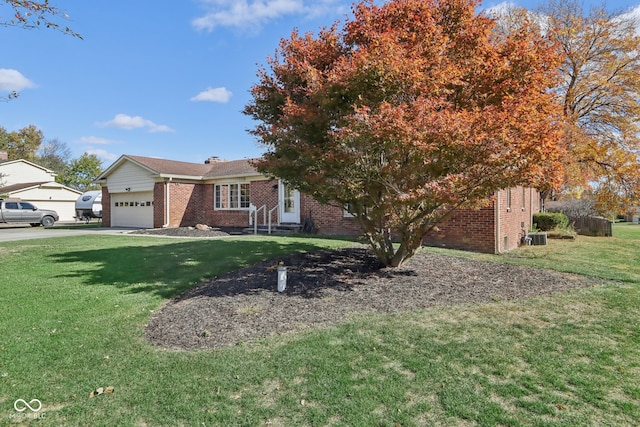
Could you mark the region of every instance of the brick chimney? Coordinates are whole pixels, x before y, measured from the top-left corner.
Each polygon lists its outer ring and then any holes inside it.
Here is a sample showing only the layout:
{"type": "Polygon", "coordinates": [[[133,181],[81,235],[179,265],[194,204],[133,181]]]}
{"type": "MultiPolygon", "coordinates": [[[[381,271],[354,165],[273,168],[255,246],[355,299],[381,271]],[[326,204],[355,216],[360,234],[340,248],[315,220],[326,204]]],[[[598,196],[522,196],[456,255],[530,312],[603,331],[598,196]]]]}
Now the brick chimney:
{"type": "Polygon", "coordinates": [[[225,162],[220,157],[216,156],[211,156],[213,157],[210,157],[203,162],[206,164],[211,164],[225,162]]]}
{"type": "Polygon", "coordinates": [[[8,159],[8,155],[7,151],[0,150],[0,162],[7,161],[8,159]]]}

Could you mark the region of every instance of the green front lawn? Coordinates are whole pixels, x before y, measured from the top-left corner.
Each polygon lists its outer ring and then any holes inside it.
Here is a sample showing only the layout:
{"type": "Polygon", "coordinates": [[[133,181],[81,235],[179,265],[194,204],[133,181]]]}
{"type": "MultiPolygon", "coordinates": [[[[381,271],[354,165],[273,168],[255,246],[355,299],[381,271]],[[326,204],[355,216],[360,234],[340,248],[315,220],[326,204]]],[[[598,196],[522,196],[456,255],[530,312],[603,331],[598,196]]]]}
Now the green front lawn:
{"type": "Polygon", "coordinates": [[[640,266],[640,226],[616,226],[613,239],[580,238],[575,242],[551,241],[547,247],[529,247],[504,256],[484,257],[499,262],[516,262],[574,271],[626,281],[545,298],[459,307],[441,307],[398,315],[354,316],[349,323],[220,350],[185,352],[160,350],[144,341],[144,325],[163,302],[198,283],[202,279],[289,252],[343,246],[351,242],[316,238],[248,237],[204,241],[124,236],[88,236],[0,243],[0,425],[88,426],[349,425],[632,425],[640,423],[640,266]],[[14,404],[18,399],[42,401],[39,413],[15,411],[14,404]],[[111,385],[115,392],[89,398],[89,392],[111,385]]]}

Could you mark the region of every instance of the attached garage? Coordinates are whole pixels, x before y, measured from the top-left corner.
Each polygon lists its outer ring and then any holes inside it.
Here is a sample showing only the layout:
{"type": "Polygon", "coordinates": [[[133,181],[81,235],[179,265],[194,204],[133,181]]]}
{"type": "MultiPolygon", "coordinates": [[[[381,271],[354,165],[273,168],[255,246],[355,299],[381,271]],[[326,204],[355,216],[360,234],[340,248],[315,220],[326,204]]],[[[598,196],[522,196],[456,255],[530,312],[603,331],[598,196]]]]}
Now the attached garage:
{"type": "Polygon", "coordinates": [[[117,193],[111,194],[111,227],[128,227],[153,228],[153,191],[147,192],[135,192],[117,193]]]}

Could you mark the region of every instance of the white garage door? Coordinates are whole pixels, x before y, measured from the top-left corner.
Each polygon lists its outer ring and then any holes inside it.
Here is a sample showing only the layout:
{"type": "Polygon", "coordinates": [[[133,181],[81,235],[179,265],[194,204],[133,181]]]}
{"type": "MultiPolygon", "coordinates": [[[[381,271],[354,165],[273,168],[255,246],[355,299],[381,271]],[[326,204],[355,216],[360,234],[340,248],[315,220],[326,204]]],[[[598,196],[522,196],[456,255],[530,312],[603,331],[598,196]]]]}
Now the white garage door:
{"type": "Polygon", "coordinates": [[[59,216],[59,221],[74,221],[76,213],[75,210],[75,201],[64,202],[48,201],[35,201],[32,203],[38,207],[38,208],[43,209],[53,210],[57,212],[59,216]]]}
{"type": "Polygon", "coordinates": [[[111,194],[111,227],[126,227],[149,228],[153,228],[153,192],[133,192],[131,193],[121,193],[111,194]]]}

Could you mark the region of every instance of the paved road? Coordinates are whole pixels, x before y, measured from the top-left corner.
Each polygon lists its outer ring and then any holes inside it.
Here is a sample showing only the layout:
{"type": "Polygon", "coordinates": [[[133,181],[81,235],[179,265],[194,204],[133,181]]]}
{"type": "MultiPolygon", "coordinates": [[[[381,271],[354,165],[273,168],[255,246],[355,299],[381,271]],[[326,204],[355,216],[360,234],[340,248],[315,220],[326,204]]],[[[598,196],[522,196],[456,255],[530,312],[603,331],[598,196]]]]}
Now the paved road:
{"type": "Polygon", "coordinates": [[[89,228],[85,228],[80,226],[74,227],[74,223],[68,224],[60,223],[53,227],[49,228],[25,226],[14,224],[0,224],[0,242],[43,238],[58,237],[93,234],[125,234],[135,229],[129,228],[107,228],[103,227],[89,228]]]}

